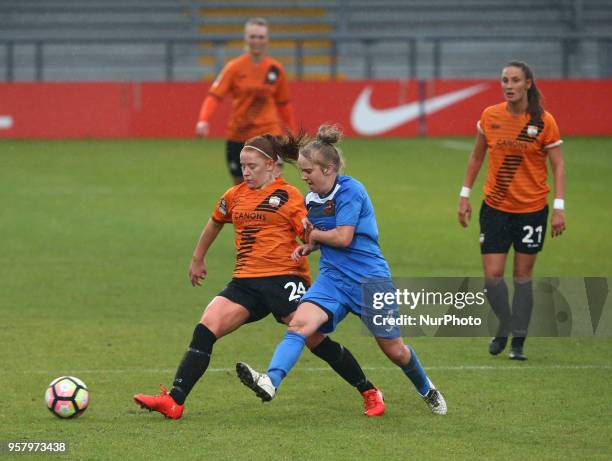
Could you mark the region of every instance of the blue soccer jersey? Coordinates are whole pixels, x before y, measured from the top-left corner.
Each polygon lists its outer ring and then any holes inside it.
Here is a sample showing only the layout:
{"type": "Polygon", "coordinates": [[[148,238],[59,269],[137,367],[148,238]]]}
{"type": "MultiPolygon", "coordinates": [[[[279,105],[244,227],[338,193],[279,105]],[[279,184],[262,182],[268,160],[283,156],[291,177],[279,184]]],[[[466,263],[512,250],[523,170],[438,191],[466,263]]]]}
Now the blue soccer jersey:
{"type": "MultiPolygon", "coordinates": [[[[381,252],[378,242],[378,230],[371,201],[363,185],[351,177],[339,176],[331,192],[323,197],[316,193],[309,193],[305,199],[309,219],[316,228],[326,231],[345,225],[355,226],[353,241],[344,249],[321,244],[320,274],[302,298],[301,303],[308,303],[317,306],[327,314],[327,321],[320,324],[321,316],[315,316],[311,320],[319,321],[319,332],[330,333],[351,312],[361,317],[363,323],[374,336],[381,339],[394,340],[400,337],[401,333],[396,323],[386,325],[381,319],[397,318],[399,314],[397,302],[381,307],[372,302],[379,293],[386,299],[386,294],[395,292],[388,265],[381,252]]],[[[288,330],[285,336],[276,349],[268,367],[267,375],[273,387],[278,389],[282,380],[296,364],[306,344],[306,336],[300,332],[288,330]]],[[[434,413],[446,414],[446,405],[441,394],[435,404],[428,402],[438,394],[429,394],[433,386],[424,371],[414,351],[410,347],[410,359],[407,364],[401,365],[403,371],[426,401],[434,413]]],[[[252,388],[253,374],[249,372],[250,381],[242,381],[252,388]]]]}
{"type": "Polygon", "coordinates": [[[354,237],[350,245],[344,249],[321,244],[320,272],[333,271],[341,274],[352,282],[361,283],[365,280],[373,278],[390,278],[390,272],[389,267],[381,252],[378,242],[378,229],[372,203],[364,187],[361,183],[349,176],[339,176],[330,194],[323,197],[311,191],[305,198],[305,202],[308,213],[308,218],[315,228],[326,231],[341,226],[349,225],[355,227],[354,237]]]}

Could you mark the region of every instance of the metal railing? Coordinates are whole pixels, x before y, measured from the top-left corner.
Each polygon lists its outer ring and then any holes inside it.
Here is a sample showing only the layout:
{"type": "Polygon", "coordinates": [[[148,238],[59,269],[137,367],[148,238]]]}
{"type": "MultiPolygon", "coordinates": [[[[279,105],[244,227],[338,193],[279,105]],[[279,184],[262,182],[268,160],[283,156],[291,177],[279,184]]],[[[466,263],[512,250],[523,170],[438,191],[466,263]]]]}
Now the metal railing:
{"type": "MultiPolygon", "coordinates": [[[[394,58],[395,62],[403,61],[407,66],[409,75],[398,75],[397,78],[418,79],[419,44],[428,43],[432,45],[431,59],[432,77],[437,78],[443,77],[443,64],[442,56],[443,48],[446,44],[462,42],[467,43],[535,43],[548,42],[561,45],[559,76],[565,78],[572,76],[571,59],[578,43],[594,42],[609,55],[598,77],[612,77],[612,32],[604,34],[594,34],[573,32],[561,34],[544,34],[524,36],[503,35],[453,34],[444,35],[436,34],[397,34],[386,36],[371,34],[333,34],[329,35],[313,34],[301,34],[297,37],[289,34],[274,34],[274,40],[292,40],[295,45],[292,53],[294,58],[296,78],[301,79],[305,76],[305,42],[313,40],[326,40],[330,41],[328,73],[331,80],[339,77],[339,60],[347,56],[339,56],[339,48],[341,44],[358,43],[363,47],[362,59],[364,71],[360,77],[370,79],[377,77],[373,48],[382,43],[402,43],[407,45],[407,55],[394,58]]],[[[219,71],[225,63],[225,47],[228,42],[242,39],[242,34],[232,34],[225,36],[210,38],[203,36],[184,37],[118,38],[72,38],[0,39],[0,47],[4,49],[4,81],[15,81],[16,70],[15,47],[27,45],[34,47],[33,62],[35,81],[45,81],[46,53],[48,47],[56,45],[95,45],[99,46],[122,45],[159,45],[161,51],[159,65],[167,81],[176,80],[175,69],[177,58],[176,48],[180,45],[192,45],[196,51],[201,43],[212,43],[214,47],[215,72],[219,71]]]]}

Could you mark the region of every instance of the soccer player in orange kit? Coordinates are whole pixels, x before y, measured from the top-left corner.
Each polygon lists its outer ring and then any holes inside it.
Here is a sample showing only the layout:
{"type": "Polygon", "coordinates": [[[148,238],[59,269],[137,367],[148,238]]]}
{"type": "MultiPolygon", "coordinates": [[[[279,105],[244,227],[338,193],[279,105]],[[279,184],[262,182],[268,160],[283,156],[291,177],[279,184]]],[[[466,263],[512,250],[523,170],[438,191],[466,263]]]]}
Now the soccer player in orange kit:
{"type": "Polygon", "coordinates": [[[565,229],[564,200],[565,177],[559,130],[553,116],[541,106],[541,97],[532,71],[526,63],[513,60],[502,69],[501,85],[505,101],[485,109],[477,125],[478,131],[475,145],[470,157],[460,197],[458,218],[461,225],[467,227],[472,211],[469,198],[471,188],[481,168],[485,155],[489,150],[489,162],[484,191],[485,198],[480,210],[480,244],[488,300],[499,321],[498,331],[489,345],[489,352],[496,356],[505,349],[509,333],[512,337],[509,359],[526,360],[523,348],[533,307],[532,274],[538,252],[542,251],[547,225],[548,210],[547,159],[551,164],[554,188],[554,199],[551,223],[553,237],[561,235],[565,229]],[[514,279],[514,292],[511,310],[507,286],[503,279],[506,260],[511,244],[515,249],[513,275],[514,279]]]}
{"type": "MultiPolygon", "coordinates": [[[[208,305],[194,330],[192,340],[179,366],[170,393],[162,387],[160,395],[135,394],[134,399],[141,407],[160,412],[169,419],[178,419],[182,416],[185,400],[193,387],[207,369],[215,342],[246,323],[257,321],[272,313],[278,322],[287,323],[291,320],[301,298],[310,284],[309,266],[306,257],[294,262],[291,255],[298,246],[296,237],[306,241],[305,229],[302,220],[307,216],[302,193],[275,173],[278,159],[295,160],[298,156],[300,139],[289,135],[280,139],[270,134],[249,139],[239,155],[245,182],[234,186],[224,193],[202,233],[195,249],[189,271],[189,275],[192,285],[199,285],[208,273],[204,258],[208,250],[226,223],[233,223],[235,233],[236,263],[232,280],[208,305]]],[[[363,395],[366,416],[383,415],[385,409],[382,393],[369,382],[350,351],[324,334],[316,333],[307,339],[307,345],[314,354],[325,361],[341,376],[363,395]]],[[[253,345],[257,347],[257,340],[253,338],[253,345]]]]}
{"type": "Polygon", "coordinates": [[[220,102],[228,93],[232,97],[232,110],[227,129],[226,156],[228,167],[236,185],[243,180],[240,164],[240,153],[246,139],[263,134],[281,135],[288,129],[295,132],[297,127],[289,94],[285,71],[281,63],[267,55],[268,35],[268,22],[262,18],[252,18],[245,23],[245,35],[246,53],[228,62],[212,85],[202,105],[195,131],[200,136],[208,136],[210,121],[220,102]]]}

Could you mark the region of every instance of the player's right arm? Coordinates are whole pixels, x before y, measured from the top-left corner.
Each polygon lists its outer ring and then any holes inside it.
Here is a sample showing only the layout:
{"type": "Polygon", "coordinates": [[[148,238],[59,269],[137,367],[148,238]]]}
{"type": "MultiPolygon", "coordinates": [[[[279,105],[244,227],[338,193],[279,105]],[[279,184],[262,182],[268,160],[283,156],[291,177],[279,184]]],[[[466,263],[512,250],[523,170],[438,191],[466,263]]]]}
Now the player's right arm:
{"type": "Polygon", "coordinates": [[[210,120],[224,97],[230,89],[232,84],[232,67],[230,62],[225,66],[211,86],[208,94],[204,100],[199,114],[196,126],[196,134],[199,136],[205,137],[209,135],[210,127],[209,129],[210,120]]]}
{"type": "Polygon", "coordinates": [[[312,224],[308,219],[303,197],[300,192],[296,190],[290,193],[289,201],[285,207],[288,217],[290,223],[296,236],[304,243],[295,248],[290,256],[294,262],[298,262],[301,257],[305,257],[315,251],[319,250],[320,246],[309,242],[309,235],[313,228],[312,224]]]}
{"type": "Polygon", "coordinates": [[[198,136],[207,137],[210,131],[209,125],[209,121],[219,105],[220,101],[216,96],[209,94],[205,99],[202,106],[196,127],[196,133],[198,136]]]}
{"type": "Polygon", "coordinates": [[[458,218],[459,222],[463,227],[467,227],[472,213],[472,209],[469,198],[469,192],[471,189],[482,166],[487,150],[487,145],[486,138],[482,130],[479,126],[475,143],[468,161],[467,169],[464,180],[458,210],[458,218]]]}
{"type": "Polygon", "coordinates": [[[201,234],[193,254],[189,270],[189,277],[193,286],[200,285],[200,281],[206,277],[207,273],[207,269],[205,261],[205,257],[208,250],[225,224],[217,221],[212,218],[210,218],[203,230],[201,234]]]}
{"type": "Polygon", "coordinates": [[[205,226],[201,234],[193,254],[189,270],[189,277],[193,286],[200,285],[200,281],[206,277],[207,273],[205,258],[208,250],[219,234],[225,223],[232,223],[232,217],[231,209],[233,201],[233,197],[236,186],[226,191],[219,201],[211,217],[205,226]]]}
{"type": "Polygon", "coordinates": [[[358,186],[350,182],[344,192],[336,196],[336,227],[329,230],[323,230],[315,228],[310,232],[310,243],[330,246],[340,248],[345,248],[350,246],[353,240],[356,228],[359,222],[363,206],[368,194],[361,185],[358,186]]]}

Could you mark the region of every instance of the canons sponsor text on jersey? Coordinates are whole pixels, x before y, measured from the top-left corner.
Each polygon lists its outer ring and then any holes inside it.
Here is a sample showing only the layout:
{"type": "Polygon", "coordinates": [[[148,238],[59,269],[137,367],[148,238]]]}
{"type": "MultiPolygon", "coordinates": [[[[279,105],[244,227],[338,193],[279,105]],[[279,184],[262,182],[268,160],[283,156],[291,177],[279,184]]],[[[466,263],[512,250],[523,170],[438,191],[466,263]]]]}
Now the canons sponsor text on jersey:
{"type": "Polygon", "coordinates": [[[528,147],[527,143],[520,141],[513,140],[507,139],[498,139],[496,142],[497,147],[503,147],[515,149],[519,151],[524,152],[527,148],[528,147]]]}
{"type": "Polygon", "coordinates": [[[234,213],[232,217],[233,221],[239,220],[243,221],[247,220],[266,221],[266,217],[264,213],[256,212],[240,212],[238,213],[234,213]]]}

